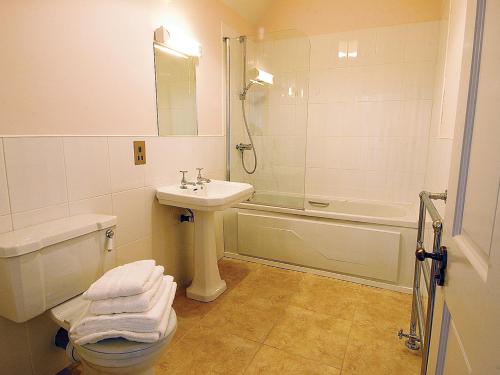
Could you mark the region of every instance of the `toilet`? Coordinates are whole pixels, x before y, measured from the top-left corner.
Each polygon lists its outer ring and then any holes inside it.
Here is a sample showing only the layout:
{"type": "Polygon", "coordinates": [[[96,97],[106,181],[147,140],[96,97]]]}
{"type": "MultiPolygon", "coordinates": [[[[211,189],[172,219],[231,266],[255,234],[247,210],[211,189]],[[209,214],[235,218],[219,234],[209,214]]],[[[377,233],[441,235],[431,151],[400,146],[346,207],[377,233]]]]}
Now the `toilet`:
{"type": "MultiPolygon", "coordinates": [[[[52,318],[62,329],[68,331],[72,323],[82,315],[87,304],[80,295],[105,272],[115,266],[115,252],[112,248],[113,231],[116,225],[116,216],[88,214],[74,216],[45,223],[0,235],[0,274],[2,278],[0,285],[0,316],[18,323],[25,322],[49,310],[52,318]]],[[[129,341],[121,338],[103,340],[95,344],[75,345],[69,340],[66,347],[68,358],[73,361],[81,361],[84,375],[111,374],[123,374],[146,375],[154,374],[154,365],[172,339],[177,326],[176,314],[173,308],[170,313],[167,329],[163,338],[154,343],[142,343],[129,341]]]]}

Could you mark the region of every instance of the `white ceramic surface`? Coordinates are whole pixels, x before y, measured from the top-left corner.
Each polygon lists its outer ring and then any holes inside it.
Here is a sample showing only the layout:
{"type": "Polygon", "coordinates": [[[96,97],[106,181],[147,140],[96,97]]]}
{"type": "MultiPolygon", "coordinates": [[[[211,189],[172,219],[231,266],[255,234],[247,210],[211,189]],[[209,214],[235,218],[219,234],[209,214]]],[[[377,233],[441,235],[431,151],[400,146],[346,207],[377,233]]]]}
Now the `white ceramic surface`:
{"type": "Polygon", "coordinates": [[[90,214],[71,217],[49,222],[0,235],[0,274],[2,278],[0,285],[0,316],[19,323],[24,322],[41,314],[53,307],[83,292],[105,271],[115,264],[115,251],[105,251],[105,231],[116,226],[116,216],[90,214]]]}
{"type": "Polygon", "coordinates": [[[158,201],[162,204],[193,209],[195,220],[194,243],[194,275],[193,280],[186,293],[189,298],[205,302],[213,301],[226,290],[226,282],[220,278],[217,264],[215,226],[215,211],[219,211],[246,200],[253,194],[254,190],[250,184],[214,180],[209,183],[194,188],[190,186],[186,189],[181,189],[178,185],[174,185],[158,188],[157,193],[158,201]]]}
{"type": "Polygon", "coordinates": [[[186,189],[180,189],[179,184],[157,188],[157,197],[160,203],[162,204],[205,211],[215,211],[222,210],[247,199],[253,194],[254,190],[253,186],[249,184],[216,180],[210,182],[203,185],[203,187],[196,187],[190,186],[186,189]]]}

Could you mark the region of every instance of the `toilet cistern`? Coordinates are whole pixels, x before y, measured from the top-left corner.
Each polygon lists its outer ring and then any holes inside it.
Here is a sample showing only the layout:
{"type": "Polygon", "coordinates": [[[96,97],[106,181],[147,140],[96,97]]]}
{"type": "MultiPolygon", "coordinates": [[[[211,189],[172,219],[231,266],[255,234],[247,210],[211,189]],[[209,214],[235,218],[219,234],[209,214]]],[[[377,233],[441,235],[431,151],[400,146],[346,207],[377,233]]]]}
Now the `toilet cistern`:
{"type": "Polygon", "coordinates": [[[190,287],[188,287],[186,293],[189,298],[204,302],[209,302],[214,300],[226,290],[226,282],[220,278],[217,262],[215,236],[215,211],[221,211],[246,200],[255,192],[251,184],[216,180],[211,180],[201,189],[190,189],[177,185],[172,185],[158,188],[156,195],[160,204],[190,209],[194,210],[194,225],[194,276],[190,287]]]}

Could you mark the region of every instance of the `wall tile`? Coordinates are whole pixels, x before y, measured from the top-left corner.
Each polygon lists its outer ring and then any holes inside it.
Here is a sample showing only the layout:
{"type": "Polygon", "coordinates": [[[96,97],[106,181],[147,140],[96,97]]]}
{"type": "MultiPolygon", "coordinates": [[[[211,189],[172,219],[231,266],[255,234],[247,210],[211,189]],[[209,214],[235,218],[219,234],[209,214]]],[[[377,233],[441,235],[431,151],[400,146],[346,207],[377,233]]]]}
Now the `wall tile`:
{"type": "Polygon", "coordinates": [[[113,193],[112,197],[113,205],[113,214],[117,216],[117,233],[116,244],[118,247],[139,239],[145,236],[146,233],[145,192],[144,188],[143,188],[124,191],[119,193],[113,193]]]}
{"type": "Polygon", "coordinates": [[[0,216],[0,233],[3,233],[8,232],[12,230],[12,219],[10,214],[8,215],[4,215],[0,216]]]}
{"type": "MultiPolygon", "coordinates": [[[[113,193],[136,188],[143,187],[145,184],[145,165],[134,165],[133,146],[133,140],[143,140],[147,137],[140,138],[124,137],[108,137],[109,147],[110,164],[111,176],[111,187],[113,193]]],[[[146,157],[147,155],[148,144],[146,144],[146,157]]]]}
{"type": "Polygon", "coordinates": [[[67,201],[67,194],[62,137],[25,137],[23,138],[4,138],[4,145],[7,174],[12,212],[15,213],[60,204],[67,201]]]}
{"type": "Polygon", "coordinates": [[[407,28],[407,34],[405,46],[405,61],[434,61],[436,58],[439,41],[439,21],[432,22],[409,24],[407,28]]]}
{"type": "Polygon", "coordinates": [[[151,237],[147,237],[129,243],[124,245],[117,248],[117,261],[118,265],[121,265],[139,260],[146,259],[153,259],[152,242],[151,237]]]}
{"type": "Polygon", "coordinates": [[[0,215],[4,215],[10,213],[10,206],[8,189],[6,172],[4,156],[3,145],[3,139],[0,139],[0,215]]]}
{"type": "Polygon", "coordinates": [[[69,216],[69,210],[68,203],[63,203],[65,204],[56,205],[28,211],[23,212],[12,215],[13,229],[16,230],[26,227],[36,225],[45,222],[60,219],[69,216]]]}
{"type": "Polygon", "coordinates": [[[113,213],[112,198],[111,194],[81,200],[69,202],[69,210],[70,216],[81,214],[86,214],[91,213],[112,215],[113,213]]]}
{"type": "Polygon", "coordinates": [[[108,149],[108,137],[64,137],[64,147],[69,200],[74,201],[111,193],[111,188],[108,149]]]}

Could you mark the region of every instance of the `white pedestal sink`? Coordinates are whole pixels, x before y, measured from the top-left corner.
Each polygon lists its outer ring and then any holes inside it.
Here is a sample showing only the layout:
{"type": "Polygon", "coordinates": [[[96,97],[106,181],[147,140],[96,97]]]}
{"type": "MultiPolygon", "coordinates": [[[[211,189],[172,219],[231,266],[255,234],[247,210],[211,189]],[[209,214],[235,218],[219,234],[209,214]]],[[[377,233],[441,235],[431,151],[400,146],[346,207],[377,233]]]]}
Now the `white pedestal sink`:
{"type": "Polygon", "coordinates": [[[186,189],[181,189],[179,185],[172,185],[158,188],[156,194],[160,204],[193,209],[195,219],[194,250],[194,275],[192,283],[187,289],[187,296],[192,299],[205,302],[213,301],[226,290],[226,283],[220,276],[217,264],[215,237],[215,211],[220,211],[247,199],[255,192],[251,184],[213,180],[201,186],[194,187],[190,186],[186,189]]]}

